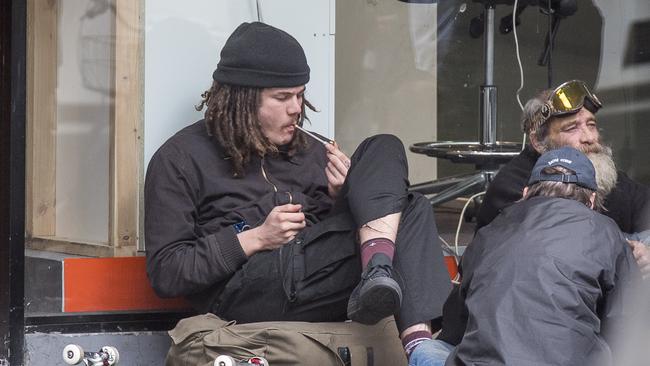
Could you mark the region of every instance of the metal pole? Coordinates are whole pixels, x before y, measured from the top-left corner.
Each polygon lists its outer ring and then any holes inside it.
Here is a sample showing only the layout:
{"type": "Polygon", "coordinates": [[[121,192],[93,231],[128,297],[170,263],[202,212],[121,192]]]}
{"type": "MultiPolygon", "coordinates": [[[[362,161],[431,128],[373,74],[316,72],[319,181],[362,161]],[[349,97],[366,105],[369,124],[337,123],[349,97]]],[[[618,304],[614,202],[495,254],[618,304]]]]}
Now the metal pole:
{"type": "Polygon", "coordinates": [[[25,145],[26,99],[25,89],[26,83],[26,38],[27,30],[26,2],[17,0],[0,1],[0,166],[3,173],[0,179],[0,315],[0,365],[20,366],[24,364],[24,283],[25,193],[25,145]]]}
{"type": "Polygon", "coordinates": [[[484,57],[485,75],[485,84],[481,86],[480,113],[480,144],[488,146],[492,146],[496,144],[497,101],[497,89],[494,85],[494,21],[495,5],[488,2],[485,7],[484,57]]]}
{"type": "Polygon", "coordinates": [[[494,5],[487,4],[485,11],[485,39],[484,37],[485,57],[484,61],[485,67],[485,85],[493,85],[494,67],[494,16],[495,10],[494,5]]]}

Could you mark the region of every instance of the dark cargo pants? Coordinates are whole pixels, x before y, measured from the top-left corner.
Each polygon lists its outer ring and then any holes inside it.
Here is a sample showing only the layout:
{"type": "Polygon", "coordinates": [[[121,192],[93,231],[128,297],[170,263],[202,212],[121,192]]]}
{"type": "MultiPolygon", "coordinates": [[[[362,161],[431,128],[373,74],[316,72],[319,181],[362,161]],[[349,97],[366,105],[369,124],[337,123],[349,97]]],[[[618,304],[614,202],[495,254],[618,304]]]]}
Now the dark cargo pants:
{"type": "Polygon", "coordinates": [[[408,192],[408,167],[403,145],[395,136],[379,135],[365,140],[352,155],[352,164],[338,200],[328,218],[304,229],[294,240],[277,250],[256,253],[228,282],[212,311],[219,316],[242,323],[279,320],[306,321],[341,321],[346,319],[347,301],[352,291],[359,281],[361,273],[359,246],[357,235],[359,227],[370,221],[393,213],[402,212],[396,240],[396,250],[393,262],[397,280],[403,292],[402,307],[395,316],[400,332],[409,326],[441,317],[443,304],[452,286],[445,266],[431,205],[423,196],[408,192]]]}

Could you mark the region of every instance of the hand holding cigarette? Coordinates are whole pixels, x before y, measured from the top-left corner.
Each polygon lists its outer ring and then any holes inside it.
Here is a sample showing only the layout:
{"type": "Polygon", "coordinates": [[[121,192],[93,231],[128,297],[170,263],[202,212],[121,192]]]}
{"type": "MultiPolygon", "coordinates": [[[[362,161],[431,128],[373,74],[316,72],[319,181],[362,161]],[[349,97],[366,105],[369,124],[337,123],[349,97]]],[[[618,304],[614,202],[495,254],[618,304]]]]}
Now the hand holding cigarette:
{"type": "Polygon", "coordinates": [[[344,182],[351,164],[351,160],[339,149],[335,141],[324,138],[308,131],[297,124],[294,126],[304,133],[325,145],[327,152],[328,163],[326,169],[326,175],[328,179],[328,189],[331,197],[335,198],[344,182]]]}
{"type": "Polygon", "coordinates": [[[335,199],[343,186],[351,166],[351,161],[339,148],[335,141],[325,145],[327,152],[327,158],[328,160],[325,171],[328,182],[328,192],[331,198],[335,199]]]}

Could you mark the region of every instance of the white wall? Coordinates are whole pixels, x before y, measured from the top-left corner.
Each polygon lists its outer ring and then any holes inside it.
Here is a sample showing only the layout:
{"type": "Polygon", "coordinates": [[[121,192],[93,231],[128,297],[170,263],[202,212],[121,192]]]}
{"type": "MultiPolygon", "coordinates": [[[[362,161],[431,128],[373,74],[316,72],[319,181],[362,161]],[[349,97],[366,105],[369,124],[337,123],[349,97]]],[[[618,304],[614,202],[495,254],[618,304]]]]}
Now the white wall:
{"type": "MultiPolygon", "coordinates": [[[[145,166],[160,145],[178,130],[202,118],[202,112],[197,112],[193,107],[200,102],[200,94],[211,86],[212,80],[211,76],[219,60],[219,53],[228,36],[240,23],[258,20],[256,0],[150,0],[145,2],[145,85],[144,148],[145,166]]],[[[261,20],[291,33],[303,45],[311,70],[311,79],[307,87],[307,97],[322,112],[309,114],[313,124],[311,129],[327,136],[334,136],[333,70],[334,32],[333,13],[335,0],[259,0],[261,20]]]]}

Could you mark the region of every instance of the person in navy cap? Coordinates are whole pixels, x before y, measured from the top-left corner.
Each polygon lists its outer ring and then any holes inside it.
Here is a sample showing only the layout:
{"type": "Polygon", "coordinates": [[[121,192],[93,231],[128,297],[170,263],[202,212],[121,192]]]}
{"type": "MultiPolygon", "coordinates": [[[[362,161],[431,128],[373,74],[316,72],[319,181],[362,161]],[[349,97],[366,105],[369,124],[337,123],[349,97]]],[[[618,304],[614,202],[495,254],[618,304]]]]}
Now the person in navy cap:
{"type": "Polygon", "coordinates": [[[446,365],[612,365],[611,337],[615,325],[621,324],[630,300],[631,287],[641,276],[630,246],[614,221],[594,210],[603,202],[599,196],[594,166],[583,153],[570,146],[543,153],[534,166],[521,200],[505,209],[488,225],[480,229],[462,258],[460,294],[467,318],[467,324],[461,341],[446,361],[446,365]]]}

